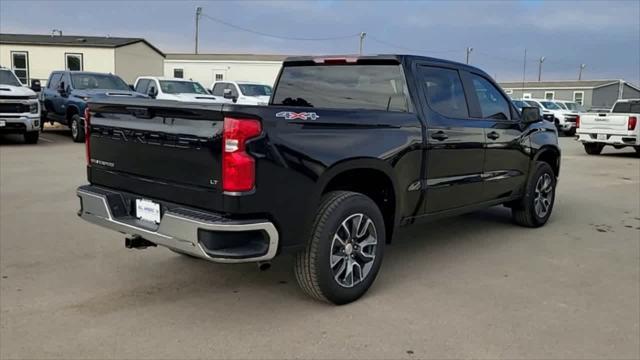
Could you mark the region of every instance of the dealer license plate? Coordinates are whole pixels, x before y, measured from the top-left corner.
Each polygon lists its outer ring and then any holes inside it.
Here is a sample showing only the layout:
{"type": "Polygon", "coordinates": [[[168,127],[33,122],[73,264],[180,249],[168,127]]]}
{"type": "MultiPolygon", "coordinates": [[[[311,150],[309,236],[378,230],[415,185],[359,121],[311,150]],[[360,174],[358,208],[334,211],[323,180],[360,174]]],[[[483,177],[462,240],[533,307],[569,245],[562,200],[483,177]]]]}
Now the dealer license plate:
{"type": "Polygon", "coordinates": [[[0,127],[5,127],[6,125],[6,121],[2,120],[0,120],[0,127]]]}
{"type": "Polygon", "coordinates": [[[605,134],[597,134],[597,140],[605,140],[606,142],[607,138],[607,135],[605,134]]]}
{"type": "Polygon", "coordinates": [[[154,202],[149,200],[140,199],[136,199],[136,215],[139,219],[148,221],[156,223],[160,223],[160,204],[154,202]]]}

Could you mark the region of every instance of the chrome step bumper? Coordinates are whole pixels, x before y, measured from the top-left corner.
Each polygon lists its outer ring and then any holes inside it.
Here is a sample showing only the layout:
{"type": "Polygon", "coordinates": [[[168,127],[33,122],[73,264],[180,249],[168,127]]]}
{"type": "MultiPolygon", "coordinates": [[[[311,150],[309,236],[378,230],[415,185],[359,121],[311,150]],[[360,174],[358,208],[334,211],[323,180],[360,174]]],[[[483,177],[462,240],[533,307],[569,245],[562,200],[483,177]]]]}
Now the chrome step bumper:
{"type": "Polygon", "coordinates": [[[273,223],[266,220],[236,221],[224,218],[216,214],[203,212],[199,210],[180,208],[174,208],[164,211],[159,224],[152,224],[123,213],[124,202],[122,196],[117,192],[104,188],[88,185],[77,188],[77,194],[80,199],[80,209],[77,214],[83,219],[91,223],[120,232],[127,235],[138,236],[159,245],[214,262],[227,263],[236,263],[266,261],[271,260],[277,252],[279,238],[277,230],[273,223]],[[266,252],[253,256],[245,257],[240,254],[234,253],[232,249],[214,250],[207,248],[199,238],[202,231],[208,231],[220,234],[233,232],[235,236],[242,232],[249,233],[261,232],[266,244],[266,252]]]}

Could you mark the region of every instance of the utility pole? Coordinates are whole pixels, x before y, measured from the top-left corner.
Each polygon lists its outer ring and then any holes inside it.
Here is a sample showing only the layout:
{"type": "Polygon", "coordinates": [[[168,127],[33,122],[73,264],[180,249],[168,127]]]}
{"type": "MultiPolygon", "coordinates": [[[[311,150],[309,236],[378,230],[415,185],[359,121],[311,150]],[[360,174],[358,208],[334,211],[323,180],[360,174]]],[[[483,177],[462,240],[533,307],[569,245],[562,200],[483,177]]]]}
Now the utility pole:
{"type": "Polygon", "coordinates": [[[526,47],[524,50],[523,67],[522,84],[522,89],[524,93],[525,82],[526,70],[527,50],[526,47]]]}
{"type": "Polygon", "coordinates": [[[583,69],[586,67],[586,64],[581,64],[580,66],[578,78],[579,82],[581,80],[582,76],[583,69]]]}
{"type": "Polygon", "coordinates": [[[543,56],[541,56],[539,60],[539,65],[538,78],[538,82],[542,81],[541,80],[542,65],[545,60],[545,57],[543,56]]]}
{"type": "Polygon", "coordinates": [[[202,7],[198,7],[196,8],[195,19],[195,54],[198,54],[199,28],[199,20],[202,13],[202,7]]]}
{"type": "Polygon", "coordinates": [[[474,50],[473,49],[472,47],[467,47],[466,50],[466,64],[469,64],[470,53],[474,50]]]}
{"type": "Polygon", "coordinates": [[[359,36],[360,36],[359,51],[359,55],[362,55],[363,53],[364,40],[366,36],[366,32],[361,32],[359,36]]]}

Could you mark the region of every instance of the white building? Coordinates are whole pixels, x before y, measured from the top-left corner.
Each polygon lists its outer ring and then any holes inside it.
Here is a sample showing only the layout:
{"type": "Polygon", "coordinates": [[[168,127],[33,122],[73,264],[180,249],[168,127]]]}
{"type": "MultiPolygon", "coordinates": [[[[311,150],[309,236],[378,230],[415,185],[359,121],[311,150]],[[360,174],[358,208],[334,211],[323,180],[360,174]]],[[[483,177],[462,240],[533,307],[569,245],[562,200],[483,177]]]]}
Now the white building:
{"type": "Polygon", "coordinates": [[[227,80],[232,81],[251,81],[269,85],[273,85],[279,72],[283,61],[287,56],[281,55],[237,54],[187,54],[171,53],[166,55],[164,63],[164,76],[190,79],[197,81],[207,88],[215,81],[227,80]]]}
{"type": "Polygon", "coordinates": [[[79,36],[67,35],[63,36],[16,34],[0,34],[0,65],[12,69],[25,85],[29,85],[35,78],[45,84],[51,72],[55,70],[73,70],[112,73],[118,75],[128,83],[133,83],[139,75],[163,75],[164,54],[144,39],[140,38],[134,38],[79,36]]]}

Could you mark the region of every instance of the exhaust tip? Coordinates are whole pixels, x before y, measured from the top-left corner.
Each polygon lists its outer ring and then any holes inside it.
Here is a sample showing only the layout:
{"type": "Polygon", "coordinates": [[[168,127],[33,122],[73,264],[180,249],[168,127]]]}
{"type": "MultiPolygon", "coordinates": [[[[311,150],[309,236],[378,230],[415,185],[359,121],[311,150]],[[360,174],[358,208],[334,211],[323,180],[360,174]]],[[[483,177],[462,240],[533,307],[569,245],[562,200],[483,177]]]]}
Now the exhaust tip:
{"type": "Polygon", "coordinates": [[[265,271],[270,269],[271,267],[271,262],[258,262],[258,267],[260,271],[265,271]]]}

